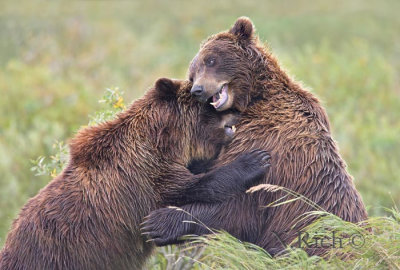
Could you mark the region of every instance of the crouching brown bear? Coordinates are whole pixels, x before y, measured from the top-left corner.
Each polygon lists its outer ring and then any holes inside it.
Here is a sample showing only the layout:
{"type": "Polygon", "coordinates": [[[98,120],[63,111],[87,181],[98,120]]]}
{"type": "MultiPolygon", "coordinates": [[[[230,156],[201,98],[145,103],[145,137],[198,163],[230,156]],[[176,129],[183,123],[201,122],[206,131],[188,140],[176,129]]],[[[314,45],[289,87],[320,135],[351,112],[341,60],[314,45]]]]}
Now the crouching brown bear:
{"type": "Polygon", "coordinates": [[[81,130],[70,144],[70,160],[64,171],[44,188],[24,206],[18,217],[13,223],[5,244],[0,254],[0,270],[35,269],[140,269],[155,246],[140,234],[140,224],[145,216],[157,208],[168,205],[177,205],[198,202],[211,203],[220,202],[238,193],[242,193],[265,173],[269,157],[264,151],[255,151],[243,155],[233,162],[205,174],[193,175],[185,167],[194,159],[210,159],[215,157],[218,151],[228,138],[225,133],[229,123],[229,114],[219,115],[208,105],[198,103],[189,94],[191,86],[189,82],[165,79],[161,79],[143,97],[132,104],[129,109],[119,115],[115,120],[81,130]]]}
{"type": "MultiPolygon", "coordinates": [[[[367,215],[363,202],[353,183],[352,178],[346,170],[346,166],[331,135],[327,114],[317,99],[312,94],[290,78],[281,68],[277,61],[253,33],[253,23],[245,17],[238,19],[230,30],[212,36],[205,41],[190,65],[189,76],[193,84],[191,92],[198,100],[211,104],[218,111],[234,110],[240,112],[240,117],[233,140],[226,146],[215,162],[216,167],[227,164],[247,149],[258,148],[271,152],[271,167],[264,179],[264,183],[283,186],[307,197],[327,211],[336,215],[347,221],[356,223],[366,219],[367,215]]],[[[179,243],[181,236],[190,234],[201,235],[209,232],[204,226],[181,221],[192,220],[200,222],[209,228],[225,230],[241,240],[254,243],[274,254],[284,249],[312,219],[303,219],[300,223],[298,217],[314,208],[300,200],[277,207],[264,208],[286,194],[280,192],[272,193],[263,190],[250,194],[246,194],[214,205],[197,203],[183,206],[185,212],[167,208],[157,210],[150,214],[144,225],[144,230],[160,245],[179,243]]],[[[320,254],[325,252],[318,248],[309,253],[320,254]]]]}

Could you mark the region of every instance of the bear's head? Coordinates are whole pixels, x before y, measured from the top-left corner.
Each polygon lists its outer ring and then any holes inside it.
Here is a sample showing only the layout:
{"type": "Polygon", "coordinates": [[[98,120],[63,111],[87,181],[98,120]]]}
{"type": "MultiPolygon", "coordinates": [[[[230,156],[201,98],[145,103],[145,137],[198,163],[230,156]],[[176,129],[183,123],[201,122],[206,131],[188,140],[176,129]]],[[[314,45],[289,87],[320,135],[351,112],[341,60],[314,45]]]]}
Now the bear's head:
{"type": "Polygon", "coordinates": [[[254,34],[254,28],[252,23],[247,17],[242,17],[238,19],[230,30],[216,34],[207,39],[201,46],[199,51],[192,61],[189,68],[189,78],[193,85],[191,92],[198,100],[204,103],[210,103],[218,111],[222,111],[232,108],[242,111],[246,108],[251,98],[257,96],[256,89],[257,81],[264,79],[260,77],[264,74],[267,54],[262,46],[259,45],[258,39],[254,34]]]}
{"type": "MultiPolygon", "coordinates": [[[[217,113],[210,104],[199,103],[190,93],[192,85],[189,81],[179,80],[174,80],[166,78],[162,78],[157,80],[153,89],[154,93],[153,106],[160,114],[157,135],[157,147],[165,149],[164,153],[169,153],[173,150],[183,153],[181,158],[185,164],[194,160],[206,160],[215,158],[224,144],[230,140],[235,130],[236,116],[230,112],[217,113]]],[[[176,153],[176,156],[181,154],[176,153]]]]}
{"type": "Polygon", "coordinates": [[[210,160],[215,158],[224,144],[231,139],[234,128],[232,126],[235,119],[232,114],[227,112],[217,113],[210,104],[199,103],[190,93],[192,85],[188,80],[174,80],[163,78],[157,80],[154,86],[141,98],[133,102],[128,109],[121,113],[114,119],[97,125],[84,128],[70,142],[71,157],[74,164],[82,164],[86,166],[100,166],[99,164],[110,164],[110,160],[120,157],[121,152],[125,153],[131,151],[143,154],[149,152],[157,156],[143,156],[153,161],[160,157],[161,159],[188,165],[195,160],[210,160]]]}

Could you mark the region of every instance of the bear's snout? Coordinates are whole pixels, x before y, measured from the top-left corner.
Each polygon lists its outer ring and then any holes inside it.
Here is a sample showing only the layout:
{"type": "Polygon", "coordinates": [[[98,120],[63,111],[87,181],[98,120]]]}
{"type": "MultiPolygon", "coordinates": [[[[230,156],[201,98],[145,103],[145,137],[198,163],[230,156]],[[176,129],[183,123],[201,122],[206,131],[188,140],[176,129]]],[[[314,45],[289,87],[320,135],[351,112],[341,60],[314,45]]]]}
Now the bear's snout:
{"type": "Polygon", "coordinates": [[[202,96],[204,92],[204,88],[203,85],[196,85],[195,83],[191,89],[190,93],[195,96],[198,97],[202,96]]]}

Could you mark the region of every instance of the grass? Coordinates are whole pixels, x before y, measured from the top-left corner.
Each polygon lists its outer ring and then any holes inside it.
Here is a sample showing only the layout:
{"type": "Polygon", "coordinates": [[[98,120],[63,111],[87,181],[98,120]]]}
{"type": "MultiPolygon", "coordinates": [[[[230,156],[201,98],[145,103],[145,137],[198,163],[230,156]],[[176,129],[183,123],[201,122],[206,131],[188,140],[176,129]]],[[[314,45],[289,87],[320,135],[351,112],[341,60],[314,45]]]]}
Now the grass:
{"type": "Polygon", "coordinates": [[[262,190],[269,192],[275,192],[280,190],[286,193],[290,197],[285,201],[279,200],[273,203],[268,207],[278,207],[279,205],[291,203],[295,200],[300,200],[312,206],[315,210],[298,217],[297,223],[309,217],[316,218],[316,221],[305,228],[292,243],[288,245],[284,251],[273,258],[263,249],[250,243],[244,243],[223,231],[215,232],[210,231],[210,235],[202,237],[192,237],[193,244],[179,250],[171,248],[166,256],[164,251],[157,253],[165,258],[172,258],[171,262],[163,268],[158,267],[162,261],[155,257],[150,265],[151,269],[226,269],[239,270],[246,269],[250,270],[255,269],[400,269],[400,211],[396,208],[386,210],[388,216],[372,217],[361,224],[355,224],[344,221],[338,217],[325,211],[303,196],[285,188],[277,186],[263,184],[248,190],[252,192],[262,190]],[[325,254],[309,256],[304,248],[330,248],[325,250],[325,254]],[[190,268],[182,268],[183,261],[190,268]]]}
{"type": "MultiPolygon", "coordinates": [[[[400,203],[400,120],[400,34],[399,2],[394,0],[382,1],[315,1],[311,4],[307,1],[250,1],[146,1],[117,1],[52,2],[40,1],[1,1],[0,18],[0,158],[0,244],[1,247],[11,223],[24,203],[51,179],[49,168],[60,168],[65,148],[55,141],[66,142],[81,125],[86,125],[90,119],[96,121],[107,115],[94,115],[103,106],[97,102],[106,88],[118,86],[125,91],[125,100],[132,100],[140,96],[159,77],[185,78],[188,64],[199,48],[199,43],[209,35],[229,27],[238,16],[246,15],[252,19],[262,40],[268,41],[268,45],[291,75],[302,82],[322,100],[330,118],[334,137],[338,142],[342,154],[373,219],[388,221],[375,243],[382,245],[391,257],[391,250],[384,238],[391,221],[399,212],[386,212],[400,203]],[[45,159],[32,173],[30,160],[54,155],[54,159],[45,159]],[[38,172],[47,175],[34,176],[38,172]]],[[[173,253],[179,259],[174,250],[163,249],[152,266],[156,269],[173,269],[165,254],[173,253]]],[[[211,259],[213,252],[209,250],[204,253],[211,259]]],[[[377,256],[369,252],[364,258],[377,256]]],[[[248,249],[253,252],[247,245],[236,250],[248,249]]],[[[236,240],[224,235],[228,242],[236,240]]]]}
{"type": "Polygon", "coordinates": [[[394,209],[387,212],[391,217],[378,217],[369,219],[368,225],[372,232],[368,231],[350,223],[345,222],[335,216],[324,213],[325,216],[308,228],[307,232],[314,237],[328,237],[324,244],[332,240],[331,236],[333,231],[342,236],[342,247],[336,239],[336,248],[332,249],[325,257],[310,256],[302,249],[296,246],[288,247],[285,254],[273,258],[260,247],[247,243],[242,243],[230,235],[224,232],[197,239],[197,244],[201,246],[205,245],[206,249],[198,259],[197,268],[202,269],[322,269],[400,269],[400,249],[398,243],[400,243],[400,228],[399,211],[394,209]]]}

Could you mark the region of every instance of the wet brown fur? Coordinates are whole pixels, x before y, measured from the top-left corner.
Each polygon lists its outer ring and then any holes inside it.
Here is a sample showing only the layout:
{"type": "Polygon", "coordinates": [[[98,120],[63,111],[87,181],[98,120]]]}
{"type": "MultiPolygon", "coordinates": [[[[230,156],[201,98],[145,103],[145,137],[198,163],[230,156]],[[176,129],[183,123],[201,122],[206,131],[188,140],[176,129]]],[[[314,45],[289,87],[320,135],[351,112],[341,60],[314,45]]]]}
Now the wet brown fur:
{"type": "MultiPolygon", "coordinates": [[[[240,111],[241,115],[234,138],[219,156],[216,162],[217,166],[228,163],[243,151],[256,148],[268,150],[272,155],[271,167],[264,179],[264,183],[279,185],[288,188],[305,196],[326,210],[349,222],[360,222],[368,217],[360,195],[354,186],[352,178],[346,170],[346,164],[339,154],[336,143],[332,137],[327,114],[316,97],[290,78],[281,68],[277,61],[253,33],[252,23],[246,18],[240,18],[231,30],[214,35],[204,42],[190,67],[189,76],[193,80],[202,61],[211,55],[215,55],[217,63],[211,73],[230,80],[229,86],[234,95],[233,109],[240,111]]],[[[269,193],[265,191],[260,191],[253,194],[249,194],[215,205],[193,204],[182,207],[210,228],[225,230],[242,240],[256,244],[275,254],[283,249],[282,241],[286,244],[290,243],[296,236],[311,220],[304,220],[294,226],[296,218],[307,212],[315,209],[301,201],[297,201],[277,207],[262,208],[286,194],[283,193],[269,193]]],[[[178,237],[187,234],[203,234],[209,232],[205,227],[185,224],[171,228],[168,219],[183,220],[190,218],[180,213],[165,209],[160,209],[151,214],[150,219],[164,223],[166,228],[154,227],[165,235],[178,237]]],[[[320,254],[324,251],[317,248],[309,253],[320,254]]]]}
{"type": "Polygon", "coordinates": [[[17,218],[13,223],[5,244],[0,254],[0,269],[125,269],[140,269],[154,247],[139,230],[143,218],[153,210],[174,203],[174,196],[185,190],[189,182],[197,179],[184,167],[193,159],[212,158],[221,146],[225,135],[220,123],[220,115],[209,113],[205,106],[193,100],[189,93],[190,82],[174,81],[174,85],[160,85],[161,88],[179,88],[177,93],[156,89],[159,85],[151,89],[114,120],[81,130],[70,143],[70,161],[65,169],[24,206],[17,218]]]}

